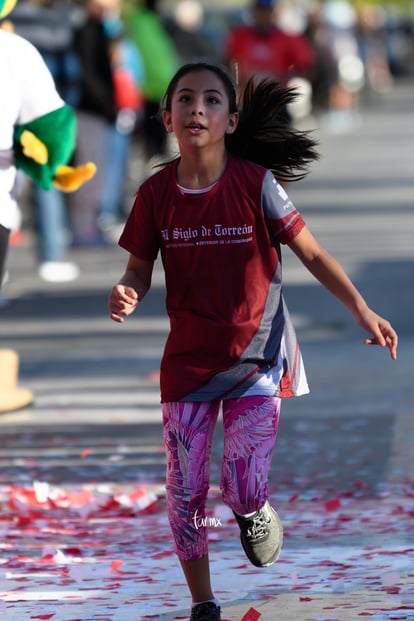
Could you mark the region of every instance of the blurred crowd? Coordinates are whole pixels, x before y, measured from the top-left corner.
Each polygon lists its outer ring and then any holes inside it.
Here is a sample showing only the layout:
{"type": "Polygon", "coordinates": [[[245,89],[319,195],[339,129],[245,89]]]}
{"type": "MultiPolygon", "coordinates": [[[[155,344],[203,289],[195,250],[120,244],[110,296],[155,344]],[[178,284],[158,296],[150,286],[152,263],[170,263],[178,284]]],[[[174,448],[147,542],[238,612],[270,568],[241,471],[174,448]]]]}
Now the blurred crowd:
{"type": "Polygon", "coordinates": [[[174,154],[174,145],[158,118],[158,111],[165,88],[180,63],[206,58],[227,65],[240,87],[252,75],[273,77],[297,89],[298,98],[288,111],[290,123],[310,118],[334,132],[350,131],[358,126],[360,102],[375,102],[401,76],[411,76],[414,65],[413,24],[411,19],[381,5],[360,2],[357,10],[346,0],[254,0],[242,6],[212,8],[212,3],[193,0],[164,4],[162,0],[22,0],[0,26],[13,31],[32,42],[43,56],[65,101],[74,107],[77,113],[78,135],[75,162],[95,161],[98,171],[94,178],[72,195],[65,195],[56,189],[45,191],[22,179],[22,200],[27,207],[26,224],[36,232],[39,274],[45,281],[58,282],[73,280],[78,274],[78,267],[66,259],[71,246],[91,247],[116,243],[132,199],[126,188],[130,182],[135,189],[156,163],[168,160],[174,154]]]}

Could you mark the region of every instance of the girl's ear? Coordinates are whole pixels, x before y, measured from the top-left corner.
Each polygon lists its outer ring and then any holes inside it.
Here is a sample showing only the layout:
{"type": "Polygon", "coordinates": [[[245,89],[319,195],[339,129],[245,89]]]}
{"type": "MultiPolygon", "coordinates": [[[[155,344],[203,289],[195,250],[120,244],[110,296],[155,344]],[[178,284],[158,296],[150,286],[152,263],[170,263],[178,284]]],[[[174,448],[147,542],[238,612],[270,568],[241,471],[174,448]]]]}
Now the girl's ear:
{"type": "Polygon", "coordinates": [[[162,118],[164,126],[167,132],[171,133],[173,131],[172,122],[171,112],[166,110],[165,109],[162,113],[162,118]]]}
{"type": "Polygon", "coordinates": [[[225,134],[233,134],[236,129],[238,124],[239,118],[239,113],[237,112],[229,115],[228,125],[227,126],[225,134]]]}

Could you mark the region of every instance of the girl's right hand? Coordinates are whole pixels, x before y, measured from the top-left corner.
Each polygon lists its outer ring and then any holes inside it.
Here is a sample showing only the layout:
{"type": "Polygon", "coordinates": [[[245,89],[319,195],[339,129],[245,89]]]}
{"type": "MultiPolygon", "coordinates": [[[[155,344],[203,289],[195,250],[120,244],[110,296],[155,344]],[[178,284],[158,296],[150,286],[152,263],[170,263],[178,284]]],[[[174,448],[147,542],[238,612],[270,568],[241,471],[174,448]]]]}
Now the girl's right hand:
{"type": "Polygon", "coordinates": [[[114,321],[120,323],[124,323],[124,318],[130,315],[136,308],[139,300],[137,292],[131,287],[120,284],[116,284],[113,288],[109,296],[108,304],[110,313],[110,318],[114,321]]]}

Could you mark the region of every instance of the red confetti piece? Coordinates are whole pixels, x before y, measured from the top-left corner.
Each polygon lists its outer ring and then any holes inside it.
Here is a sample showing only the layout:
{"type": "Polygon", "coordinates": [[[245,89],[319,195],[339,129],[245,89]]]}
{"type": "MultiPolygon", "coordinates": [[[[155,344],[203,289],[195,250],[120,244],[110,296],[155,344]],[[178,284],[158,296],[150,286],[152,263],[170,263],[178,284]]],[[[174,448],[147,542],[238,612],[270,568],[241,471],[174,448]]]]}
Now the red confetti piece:
{"type": "Polygon", "coordinates": [[[83,459],[87,457],[91,452],[91,448],[86,448],[81,452],[80,457],[83,459]]]}
{"type": "Polygon", "coordinates": [[[304,597],[300,597],[299,600],[302,602],[311,601],[314,599],[310,597],[302,596],[304,597]]]}
{"type": "Polygon", "coordinates": [[[358,489],[367,489],[368,487],[368,486],[365,482],[361,481],[355,481],[353,484],[354,487],[358,489]]]}
{"type": "Polygon", "coordinates": [[[257,621],[261,617],[261,613],[255,609],[254,608],[250,608],[247,612],[242,618],[241,621],[257,621]]]}
{"type": "Polygon", "coordinates": [[[325,502],[324,506],[325,506],[326,511],[333,511],[337,510],[341,506],[341,502],[339,498],[336,498],[325,502]]]}
{"type": "Polygon", "coordinates": [[[22,527],[26,526],[32,522],[33,521],[33,517],[31,516],[19,516],[14,520],[16,525],[17,526],[22,527]]]}
{"type": "Polygon", "coordinates": [[[111,570],[114,571],[118,571],[121,566],[123,563],[123,561],[121,560],[113,560],[111,563],[111,570]]]}
{"type": "Polygon", "coordinates": [[[63,550],[64,554],[72,556],[82,556],[82,551],[80,548],[74,547],[69,547],[67,548],[63,548],[63,550]]]}
{"type": "Polygon", "coordinates": [[[401,588],[397,586],[392,586],[394,587],[384,587],[384,589],[387,593],[391,595],[395,594],[399,594],[401,590],[401,588]]]}

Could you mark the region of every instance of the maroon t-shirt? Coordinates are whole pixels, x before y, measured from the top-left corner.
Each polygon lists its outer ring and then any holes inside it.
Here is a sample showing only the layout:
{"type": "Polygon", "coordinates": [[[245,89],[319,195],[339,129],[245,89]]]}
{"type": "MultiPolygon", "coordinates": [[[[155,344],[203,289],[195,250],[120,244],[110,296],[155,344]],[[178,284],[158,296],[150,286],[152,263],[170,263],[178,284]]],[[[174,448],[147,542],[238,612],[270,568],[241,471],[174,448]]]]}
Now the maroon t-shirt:
{"type": "Polygon", "coordinates": [[[203,401],[241,396],[257,379],[258,375],[273,366],[280,355],[283,341],[283,376],[277,391],[278,396],[294,396],[305,378],[298,377],[300,354],[295,335],[281,292],[280,243],[289,243],[302,229],[304,221],[272,174],[258,165],[230,156],[223,175],[208,193],[183,196],[176,184],[177,159],[148,179],[141,186],[119,242],[122,247],[137,258],[148,261],[155,260],[160,250],[165,272],[166,286],[166,306],[170,321],[170,330],[161,364],[161,401],[203,401]]]}

